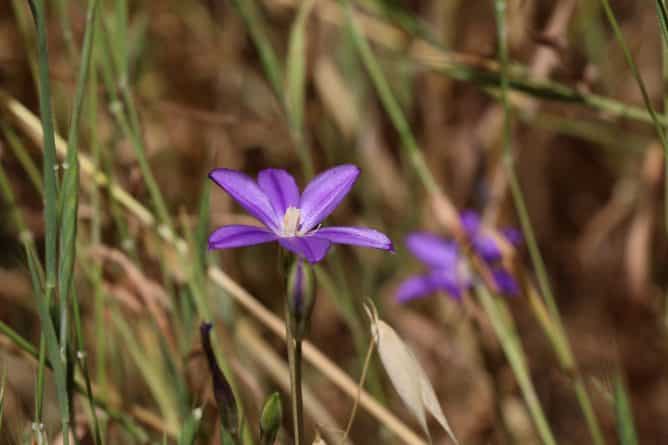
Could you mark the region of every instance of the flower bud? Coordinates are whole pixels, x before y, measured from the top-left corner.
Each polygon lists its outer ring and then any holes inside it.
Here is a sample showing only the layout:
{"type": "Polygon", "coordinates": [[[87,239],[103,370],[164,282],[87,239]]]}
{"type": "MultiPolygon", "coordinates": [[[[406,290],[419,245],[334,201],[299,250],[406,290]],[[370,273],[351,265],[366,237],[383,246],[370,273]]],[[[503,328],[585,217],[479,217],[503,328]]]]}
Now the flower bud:
{"type": "Polygon", "coordinates": [[[293,331],[296,336],[302,336],[306,331],[308,327],[308,323],[315,301],[316,292],[315,289],[315,278],[312,267],[298,258],[293,264],[289,272],[287,282],[287,291],[288,305],[293,331]]]}
{"type": "Polygon", "coordinates": [[[260,441],[261,445],[273,445],[282,423],[282,407],[280,397],[278,393],[273,393],[265,403],[262,412],[260,420],[260,441]]]}
{"type": "Polygon", "coordinates": [[[221,419],[221,426],[233,436],[236,436],[238,431],[238,418],[236,400],[231,386],[222,372],[218,364],[211,344],[210,335],[212,324],[208,323],[202,323],[200,328],[202,339],[202,345],[205,352],[211,375],[214,395],[221,419]]]}

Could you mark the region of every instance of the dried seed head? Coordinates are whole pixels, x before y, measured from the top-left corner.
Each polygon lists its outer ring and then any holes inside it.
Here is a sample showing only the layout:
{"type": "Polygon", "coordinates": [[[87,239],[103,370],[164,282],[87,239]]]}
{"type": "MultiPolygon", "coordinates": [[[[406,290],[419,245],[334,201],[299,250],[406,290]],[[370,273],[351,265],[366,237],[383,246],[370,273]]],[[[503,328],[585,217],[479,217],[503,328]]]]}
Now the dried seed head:
{"type": "Polygon", "coordinates": [[[371,321],[371,332],[376,343],[382,364],[401,399],[418,421],[427,436],[429,436],[429,431],[427,425],[427,412],[431,413],[456,445],[458,442],[448,423],[446,418],[442,411],[435,392],[424,371],[411,350],[388,324],[379,319],[377,310],[373,304],[369,302],[365,305],[365,309],[371,321]]]}

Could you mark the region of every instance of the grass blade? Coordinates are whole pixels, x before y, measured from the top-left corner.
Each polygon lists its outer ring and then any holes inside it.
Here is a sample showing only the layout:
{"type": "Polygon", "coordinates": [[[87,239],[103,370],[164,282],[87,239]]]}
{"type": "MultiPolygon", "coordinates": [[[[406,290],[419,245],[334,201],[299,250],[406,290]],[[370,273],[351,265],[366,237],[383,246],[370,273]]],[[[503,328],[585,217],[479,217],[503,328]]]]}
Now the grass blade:
{"type": "Polygon", "coordinates": [[[293,137],[297,146],[297,151],[304,169],[304,175],[308,178],[313,177],[313,168],[309,148],[306,142],[304,126],[304,101],[306,70],[306,62],[305,35],[308,18],[314,4],[314,0],[305,0],[301,5],[291,31],[287,59],[284,102],[293,137]]]}
{"type": "Polygon", "coordinates": [[[84,40],[73,109],[71,114],[66,161],[63,165],[64,171],[63,183],[60,193],[60,214],[61,218],[59,247],[61,261],[59,265],[58,282],[58,294],[61,307],[60,338],[60,346],[63,351],[67,348],[68,324],[68,304],[76,255],[76,241],[78,217],[79,184],[78,138],[81,113],[83,108],[84,97],[88,82],[88,76],[94,39],[95,22],[98,0],[90,0],[88,5],[86,29],[84,40]]]}
{"type": "Polygon", "coordinates": [[[265,30],[265,26],[258,10],[255,0],[233,0],[233,3],[242,17],[253,41],[257,49],[263,66],[272,87],[276,95],[280,98],[282,97],[283,79],[283,69],[277,57],[265,30]]]}
{"type": "Polygon", "coordinates": [[[356,48],[377,91],[379,97],[395,128],[398,133],[402,143],[402,147],[406,153],[418,176],[427,190],[433,194],[439,194],[439,189],[437,184],[425,162],[415,137],[397,99],[393,93],[381,67],[375,57],[365,35],[361,32],[353,14],[349,0],[345,4],[347,23],[352,35],[356,48]]]}
{"type": "Polygon", "coordinates": [[[621,445],[638,445],[638,440],[635,430],[634,423],[630,401],[624,384],[623,377],[618,373],[614,378],[614,396],[615,412],[617,420],[617,427],[621,445]]]}
{"type": "Polygon", "coordinates": [[[484,286],[476,286],[476,292],[489,318],[495,332],[514,373],[527,405],[537,431],[544,445],[556,445],[555,439],[544,413],[528,370],[524,352],[512,326],[504,320],[504,315],[499,304],[484,286]]]}
{"type": "Polygon", "coordinates": [[[45,236],[46,282],[43,290],[38,286],[39,278],[35,262],[30,252],[28,252],[28,263],[32,278],[42,331],[46,345],[46,353],[53,366],[62,427],[64,445],[68,445],[70,424],[70,400],[68,395],[67,374],[59,347],[57,335],[50,314],[49,308],[53,292],[56,286],[58,214],[57,204],[58,198],[56,170],[56,152],[50,88],[45,6],[43,0],[29,0],[37,29],[38,43],[39,101],[43,135],[44,157],[43,170],[45,193],[45,236]]]}
{"type": "MultiPolygon", "coordinates": [[[[665,128],[662,126],[658,116],[653,106],[643,79],[631,54],[615,15],[608,0],[601,0],[605,12],[614,34],[622,50],[625,60],[635,79],[641,92],[645,106],[651,117],[664,150],[664,193],[668,197],[668,140],[665,133],[665,128]]],[[[664,217],[665,229],[668,233],[668,199],[664,199],[664,217]]]]}
{"type": "Polygon", "coordinates": [[[545,264],[536,240],[524,197],[514,166],[511,120],[511,110],[508,96],[509,84],[508,72],[509,62],[506,33],[506,0],[495,0],[495,15],[497,27],[497,34],[501,81],[501,99],[504,111],[503,134],[503,161],[505,165],[513,201],[535,270],[541,292],[545,300],[552,323],[553,329],[546,329],[546,333],[554,339],[553,344],[562,365],[575,373],[574,388],[591,436],[593,441],[597,445],[601,445],[605,443],[602,432],[582,380],[577,371],[575,361],[561,317],[553,294],[545,264]]]}

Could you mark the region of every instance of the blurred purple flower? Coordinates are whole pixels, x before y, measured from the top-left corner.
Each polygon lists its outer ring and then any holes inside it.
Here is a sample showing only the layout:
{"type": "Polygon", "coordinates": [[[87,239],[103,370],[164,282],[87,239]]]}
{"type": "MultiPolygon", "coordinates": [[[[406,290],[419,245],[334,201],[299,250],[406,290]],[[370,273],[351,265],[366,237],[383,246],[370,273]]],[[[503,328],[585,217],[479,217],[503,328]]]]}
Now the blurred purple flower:
{"type": "Polygon", "coordinates": [[[422,232],[410,233],[406,238],[406,245],[413,255],[429,267],[430,270],[428,274],[411,276],[402,283],[397,291],[397,301],[404,302],[441,291],[446,292],[458,300],[471,285],[471,275],[465,258],[461,256],[458,247],[454,241],[446,240],[431,234],[422,232]]]}
{"type": "MultiPolygon", "coordinates": [[[[496,290],[503,294],[513,296],[519,294],[519,287],[515,280],[509,272],[503,268],[501,261],[503,256],[501,247],[498,240],[491,231],[487,230],[481,223],[479,214],[472,210],[465,210],[461,215],[460,219],[464,230],[468,237],[474,251],[478,255],[487,263],[491,270],[491,276],[497,288],[496,290]]],[[[518,247],[522,242],[522,235],[516,228],[504,228],[500,232],[504,239],[513,246],[518,247]]]]}
{"type": "Polygon", "coordinates": [[[368,247],[385,250],[394,250],[390,239],[379,231],[362,227],[332,227],[320,228],[320,223],[333,212],[355,183],[360,172],[358,167],[349,164],[338,166],[321,173],[312,180],[301,194],[294,179],[287,171],[278,169],[264,169],[258,175],[257,182],[241,172],[223,168],[213,170],[208,176],[232,197],[250,214],[260,221],[265,227],[242,225],[229,225],[221,227],[211,234],[208,244],[210,249],[224,249],[278,241],[281,246],[312,263],[318,262],[324,258],[332,243],[368,247]]]}
{"type": "MultiPolygon", "coordinates": [[[[399,302],[404,302],[441,291],[447,292],[451,296],[458,299],[471,287],[474,279],[467,259],[461,254],[455,241],[443,239],[432,234],[415,232],[406,236],[406,244],[411,253],[429,268],[429,273],[422,275],[414,275],[405,280],[398,289],[396,297],[399,302]]],[[[502,294],[513,296],[519,294],[519,286],[511,274],[502,265],[502,249],[492,232],[487,230],[482,226],[479,215],[468,209],[461,214],[461,223],[473,250],[488,266],[497,291],[502,294]]],[[[521,234],[513,227],[500,232],[511,245],[518,246],[521,242],[521,234]]]]}

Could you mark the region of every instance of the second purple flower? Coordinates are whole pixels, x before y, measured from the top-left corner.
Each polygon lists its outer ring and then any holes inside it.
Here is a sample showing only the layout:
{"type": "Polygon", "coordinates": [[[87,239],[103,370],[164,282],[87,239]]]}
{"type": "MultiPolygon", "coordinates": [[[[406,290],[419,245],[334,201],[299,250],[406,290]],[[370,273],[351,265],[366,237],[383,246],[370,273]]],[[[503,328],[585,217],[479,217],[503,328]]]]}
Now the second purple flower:
{"type": "Polygon", "coordinates": [[[309,183],[301,194],[293,177],[287,171],[278,169],[264,169],[258,175],[257,182],[241,172],[223,168],[213,170],[208,176],[232,197],[250,214],[260,221],[264,226],[232,225],[222,226],[209,236],[209,249],[221,249],[247,246],[276,241],[283,247],[312,263],[318,262],[324,258],[332,244],[345,244],[393,251],[391,240],[381,232],[366,227],[320,227],[321,222],[330,215],[348,193],[358,178],[360,171],[358,167],[347,164],[335,167],[320,174],[309,183]]]}

